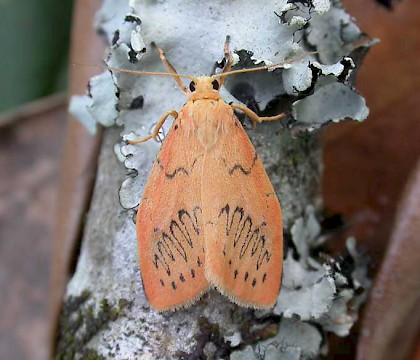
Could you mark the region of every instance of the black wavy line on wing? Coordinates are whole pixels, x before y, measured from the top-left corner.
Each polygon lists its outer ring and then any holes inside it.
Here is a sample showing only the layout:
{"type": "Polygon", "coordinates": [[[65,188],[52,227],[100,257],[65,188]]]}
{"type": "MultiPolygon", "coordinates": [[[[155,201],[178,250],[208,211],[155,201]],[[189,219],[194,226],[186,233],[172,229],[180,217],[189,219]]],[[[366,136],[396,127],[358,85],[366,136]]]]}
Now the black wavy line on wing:
{"type": "Polygon", "coordinates": [[[254,158],[253,158],[251,166],[250,165],[249,169],[244,169],[244,167],[240,164],[236,164],[228,171],[231,176],[236,170],[237,170],[241,171],[244,175],[248,175],[251,173],[252,169],[255,165],[258,157],[256,152],[254,152],[254,158]]]}
{"type": "Polygon", "coordinates": [[[164,171],[165,177],[169,179],[173,179],[178,173],[183,173],[187,176],[189,176],[190,173],[194,167],[197,161],[197,158],[195,158],[188,172],[187,168],[181,167],[176,168],[173,172],[165,172],[164,168],[159,158],[157,158],[157,163],[162,171],[164,171]]]}

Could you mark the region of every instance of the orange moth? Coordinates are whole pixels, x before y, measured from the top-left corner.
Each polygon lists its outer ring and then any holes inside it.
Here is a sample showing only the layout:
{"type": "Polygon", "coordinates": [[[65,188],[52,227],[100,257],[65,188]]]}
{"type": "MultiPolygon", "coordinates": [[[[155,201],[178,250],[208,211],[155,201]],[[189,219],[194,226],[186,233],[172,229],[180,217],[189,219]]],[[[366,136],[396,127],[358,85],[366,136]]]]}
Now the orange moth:
{"type": "Polygon", "coordinates": [[[168,117],[173,116],[174,120],[154,164],[139,207],[136,221],[140,265],[144,289],[150,303],[158,312],[187,306],[193,303],[212,286],[234,302],[245,307],[260,308],[270,308],[275,304],[280,288],[282,272],[283,244],[282,214],[279,201],[262,163],[241,124],[235,115],[234,110],[242,111],[256,123],[284,118],[284,114],[271,117],[260,117],[244,105],[227,103],[221,99],[219,91],[226,77],[238,73],[268,69],[272,66],[230,71],[233,62],[226,39],[225,47],[226,65],[222,72],[211,76],[192,77],[178,74],[166,58],[165,53],[158,48],[160,57],[169,73],[154,73],[108,68],[115,71],[146,75],[172,76],[188,99],[179,112],[172,110],[167,112],[158,122],[152,134],[145,138],[128,142],[132,144],[138,144],[158,136],[160,129],[168,117]],[[182,83],[182,77],[191,80],[188,90],[182,83]]]}

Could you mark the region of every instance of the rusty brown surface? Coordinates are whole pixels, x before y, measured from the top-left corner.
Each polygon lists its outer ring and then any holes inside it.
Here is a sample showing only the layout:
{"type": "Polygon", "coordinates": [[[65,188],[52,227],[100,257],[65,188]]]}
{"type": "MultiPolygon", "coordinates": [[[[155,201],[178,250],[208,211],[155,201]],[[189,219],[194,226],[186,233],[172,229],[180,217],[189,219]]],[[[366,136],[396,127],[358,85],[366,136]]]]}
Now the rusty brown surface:
{"type": "MultiPolygon", "coordinates": [[[[374,1],[354,0],[346,0],[344,5],[356,19],[360,27],[371,36],[380,38],[381,42],[373,48],[366,58],[359,74],[357,87],[365,97],[371,112],[367,122],[360,124],[348,123],[330,127],[324,139],[325,166],[324,183],[325,204],[329,210],[343,214],[348,222],[349,227],[345,235],[356,235],[360,246],[372,257],[372,276],[377,272],[389,242],[391,246],[396,236],[391,237],[397,206],[408,179],[420,155],[420,103],[418,99],[420,80],[416,64],[420,55],[420,3],[413,0],[395,3],[394,11],[390,12],[374,1]]],[[[332,344],[332,354],[342,353],[342,358],[354,359],[356,350],[356,331],[351,339],[341,339],[332,344]]],[[[399,329],[401,336],[400,341],[408,340],[412,335],[412,327],[397,315],[388,325],[399,329]]],[[[365,346],[387,347],[390,338],[382,337],[382,344],[370,344],[365,346]]],[[[384,284],[391,279],[389,274],[380,280],[384,284]]],[[[381,311],[394,312],[393,307],[381,311]]],[[[412,289],[408,296],[413,296],[416,290],[412,289]]]]}
{"type": "Polygon", "coordinates": [[[402,193],[410,172],[413,168],[420,153],[420,105],[418,99],[418,90],[420,86],[420,78],[416,64],[420,55],[420,3],[412,0],[397,3],[392,13],[373,1],[355,0],[343,1],[348,10],[356,19],[360,27],[371,36],[380,38],[381,42],[373,48],[366,58],[358,76],[357,87],[365,98],[370,109],[370,116],[363,124],[349,123],[332,126],[327,129],[324,143],[325,161],[324,186],[325,204],[329,209],[344,214],[352,226],[352,231],[369,251],[378,265],[386,247],[395,213],[396,205],[402,193]]]}
{"type": "Polygon", "coordinates": [[[420,237],[420,160],[409,182],[399,207],[390,241],[390,245],[377,276],[365,314],[361,336],[359,341],[357,359],[364,360],[378,360],[387,358],[395,360],[403,360],[408,358],[413,352],[420,328],[420,237]]]}
{"type": "MultiPolygon", "coordinates": [[[[96,153],[100,138],[89,135],[83,127],[73,119],[68,120],[67,107],[63,98],[56,96],[34,104],[26,105],[10,114],[1,122],[0,133],[0,286],[0,359],[38,360],[46,359],[51,350],[51,315],[56,316],[59,310],[62,292],[67,281],[72,256],[81,232],[82,218],[90,197],[90,190],[95,173],[96,153]],[[59,202],[56,196],[60,188],[59,202]]],[[[79,2],[75,7],[71,62],[78,63],[86,62],[99,63],[102,52],[102,39],[98,38],[92,28],[92,19],[101,1],[79,2]]],[[[84,94],[89,79],[97,70],[93,68],[70,65],[70,94],[84,94]]]]}
{"type": "Polygon", "coordinates": [[[13,121],[0,129],[0,290],[0,359],[15,360],[43,360],[47,358],[48,348],[48,300],[49,286],[48,279],[52,254],[52,229],[54,217],[56,193],[59,174],[58,168],[67,115],[65,102],[61,100],[61,104],[56,104],[51,108],[35,115],[27,112],[26,116],[20,116],[19,122],[13,121]]]}
{"type": "MultiPolygon", "coordinates": [[[[56,221],[54,229],[54,246],[51,279],[50,318],[51,352],[53,352],[55,340],[55,330],[65,287],[70,274],[75,254],[83,229],[83,218],[89,206],[93,182],[95,178],[97,157],[101,136],[101,130],[96,136],[92,136],[78,121],[70,117],[64,143],[63,155],[60,166],[61,172],[56,213],[56,221]]],[[[101,0],[89,1],[78,0],[75,5],[72,28],[69,78],[70,82],[69,96],[84,94],[90,77],[100,72],[98,68],[86,66],[74,66],[71,64],[89,63],[100,64],[104,46],[103,41],[95,32],[93,28],[93,20],[96,12],[101,4],[101,0]]]]}
{"type": "Polygon", "coordinates": [[[419,334],[417,341],[416,349],[415,350],[414,354],[412,358],[414,360],[420,360],[420,336],[419,334]]]}

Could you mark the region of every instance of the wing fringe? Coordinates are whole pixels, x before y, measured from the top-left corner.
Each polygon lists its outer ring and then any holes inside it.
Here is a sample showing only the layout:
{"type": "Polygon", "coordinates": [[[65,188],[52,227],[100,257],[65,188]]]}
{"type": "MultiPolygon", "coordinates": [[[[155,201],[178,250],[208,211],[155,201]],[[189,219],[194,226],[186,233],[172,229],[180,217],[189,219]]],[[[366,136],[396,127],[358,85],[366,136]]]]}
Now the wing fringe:
{"type": "Polygon", "coordinates": [[[210,290],[211,286],[208,286],[208,287],[204,289],[193,298],[189,300],[188,301],[178,305],[166,307],[164,308],[157,308],[152,305],[153,309],[157,311],[159,313],[170,311],[174,312],[181,309],[185,309],[193,305],[197,302],[210,290]]]}
{"type": "Polygon", "coordinates": [[[250,301],[246,301],[242,299],[239,299],[228,290],[222,286],[221,282],[215,277],[205,268],[205,276],[208,282],[222,294],[226,297],[232,302],[243,307],[250,308],[257,310],[267,310],[273,308],[277,301],[277,297],[272,303],[265,305],[260,304],[250,301]]]}

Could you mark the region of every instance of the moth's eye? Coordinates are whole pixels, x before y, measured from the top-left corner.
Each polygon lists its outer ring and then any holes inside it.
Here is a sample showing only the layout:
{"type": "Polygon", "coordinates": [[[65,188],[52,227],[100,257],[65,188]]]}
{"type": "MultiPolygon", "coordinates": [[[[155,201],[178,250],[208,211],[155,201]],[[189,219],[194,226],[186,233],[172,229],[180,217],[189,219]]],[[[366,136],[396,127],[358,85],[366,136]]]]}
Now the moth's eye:
{"type": "Polygon", "coordinates": [[[191,81],[190,85],[189,83],[189,88],[191,92],[194,92],[196,90],[194,81],[191,81]]]}
{"type": "Polygon", "coordinates": [[[219,86],[220,86],[218,81],[216,80],[215,79],[212,83],[213,89],[215,90],[219,90],[219,86]]]}

